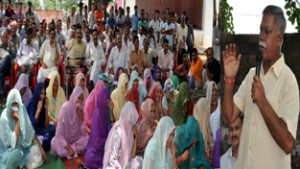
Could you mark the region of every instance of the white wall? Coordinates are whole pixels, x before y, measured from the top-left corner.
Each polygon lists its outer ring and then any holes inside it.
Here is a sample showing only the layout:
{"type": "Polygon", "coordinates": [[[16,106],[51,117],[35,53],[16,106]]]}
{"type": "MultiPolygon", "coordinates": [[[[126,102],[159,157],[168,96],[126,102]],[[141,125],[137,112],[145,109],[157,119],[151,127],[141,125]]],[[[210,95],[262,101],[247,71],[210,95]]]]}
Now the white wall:
{"type": "Polygon", "coordinates": [[[213,0],[203,0],[203,32],[204,30],[203,41],[202,46],[206,47],[210,47],[212,46],[213,30],[213,0]]]}

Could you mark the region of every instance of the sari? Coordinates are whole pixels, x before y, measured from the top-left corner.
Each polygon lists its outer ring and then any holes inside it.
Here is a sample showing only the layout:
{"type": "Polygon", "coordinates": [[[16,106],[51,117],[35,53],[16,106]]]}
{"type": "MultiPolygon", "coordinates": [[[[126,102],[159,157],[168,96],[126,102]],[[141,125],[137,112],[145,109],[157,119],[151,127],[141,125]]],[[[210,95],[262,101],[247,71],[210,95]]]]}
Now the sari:
{"type": "Polygon", "coordinates": [[[85,117],[85,122],[88,129],[90,129],[91,128],[93,113],[95,109],[97,106],[98,100],[97,102],[99,92],[106,87],[105,83],[101,80],[98,80],[95,87],[91,92],[89,96],[88,96],[86,100],[84,109],[85,117]]]}
{"type": "Polygon", "coordinates": [[[155,104],[156,113],[155,118],[158,122],[159,120],[162,116],[166,116],[166,111],[167,110],[163,109],[162,105],[163,93],[162,88],[159,82],[155,82],[150,91],[148,95],[154,102],[155,104]],[[156,97],[156,93],[159,89],[160,90],[162,94],[161,94],[160,98],[158,98],[156,97]]]}
{"type": "Polygon", "coordinates": [[[16,83],[14,87],[15,89],[19,90],[20,93],[22,89],[22,88],[26,88],[25,93],[20,97],[22,97],[22,101],[23,105],[27,105],[29,101],[32,96],[32,93],[29,87],[29,79],[27,74],[22,73],[19,77],[17,82],[16,83]]]}
{"type": "Polygon", "coordinates": [[[103,163],[104,151],[105,143],[111,126],[110,121],[109,107],[108,106],[110,99],[110,94],[108,90],[109,89],[104,88],[102,89],[101,89],[97,97],[97,105],[93,113],[93,117],[92,122],[91,131],[89,139],[85,156],[85,163],[87,167],[91,169],[95,169],[102,168],[103,163]]]}
{"type": "Polygon", "coordinates": [[[183,162],[180,166],[180,168],[184,169],[193,168],[197,168],[204,167],[205,169],[209,169],[211,168],[209,163],[206,158],[206,154],[204,144],[203,136],[201,132],[200,133],[200,128],[198,123],[196,119],[192,116],[189,116],[186,124],[184,124],[177,129],[175,135],[174,140],[174,144],[176,148],[176,157],[182,155],[188,148],[189,152],[189,156],[188,160],[183,161],[183,162]]]}
{"type": "Polygon", "coordinates": [[[155,82],[152,77],[151,72],[152,71],[148,68],[147,67],[144,71],[144,78],[142,84],[146,90],[147,92],[148,93],[149,93],[151,88],[154,84],[155,82]],[[150,83],[148,87],[147,85],[147,79],[150,78],[150,83]]]}
{"type": "Polygon", "coordinates": [[[181,125],[185,123],[187,118],[187,114],[185,114],[185,107],[184,103],[188,100],[190,99],[190,90],[188,85],[187,82],[182,82],[180,85],[179,91],[174,103],[172,107],[170,112],[170,116],[173,120],[176,126],[177,125],[181,125]]]}
{"type": "Polygon", "coordinates": [[[160,67],[159,66],[155,66],[153,72],[152,76],[154,81],[157,82],[159,82],[161,85],[163,89],[164,87],[164,82],[162,78],[162,71],[161,74],[160,79],[157,79],[156,77],[156,73],[159,69],[161,71],[160,67]]]}
{"type": "Polygon", "coordinates": [[[199,99],[194,108],[193,115],[195,117],[199,124],[202,135],[203,135],[204,143],[206,151],[208,151],[213,144],[213,137],[211,131],[209,118],[210,116],[209,107],[210,107],[206,98],[202,98],[200,99],[199,99]]]}
{"type": "Polygon", "coordinates": [[[169,137],[169,136],[175,128],[174,122],[171,118],[166,116],[166,117],[161,118],[155,131],[153,136],[150,140],[146,148],[144,156],[143,165],[142,169],[173,169],[173,161],[171,151],[166,146],[167,141],[169,137]]]}
{"type": "Polygon", "coordinates": [[[32,125],[35,130],[36,134],[42,141],[42,145],[45,151],[49,151],[51,146],[51,139],[54,137],[55,133],[55,127],[48,122],[47,127],[47,129],[45,124],[46,120],[47,112],[45,108],[45,102],[44,100],[43,105],[40,112],[38,120],[35,119],[36,112],[38,107],[38,104],[40,100],[40,94],[42,90],[43,88],[44,90],[44,84],[42,83],[38,83],[35,89],[33,96],[26,107],[32,125]]]}
{"type": "Polygon", "coordinates": [[[138,132],[138,137],[137,152],[138,154],[143,156],[144,152],[149,141],[152,137],[155,131],[156,127],[156,126],[154,122],[155,118],[155,114],[152,112],[151,111],[151,106],[155,104],[151,98],[147,98],[143,103],[141,107],[141,110],[143,114],[143,117],[140,123],[139,129],[138,132]]]}
{"type": "Polygon", "coordinates": [[[139,106],[141,105],[144,99],[147,95],[147,91],[146,90],[142,84],[140,84],[140,79],[139,75],[137,71],[132,71],[131,76],[130,74],[130,79],[128,87],[129,90],[131,90],[134,82],[136,80],[138,80],[138,90],[139,102],[139,106]]]}
{"type": "Polygon", "coordinates": [[[77,152],[83,151],[86,147],[89,137],[87,133],[84,121],[85,120],[81,121],[78,113],[76,109],[80,109],[83,111],[84,104],[76,104],[77,98],[82,94],[83,96],[83,91],[81,87],[75,87],[70,97],[69,101],[66,101],[61,108],[59,115],[56,131],[55,135],[51,142],[51,149],[54,155],[57,155],[61,157],[67,157],[68,159],[78,157],[77,152]],[[70,156],[65,146],[70,145],[73,150],[74,150],[75,154],[73,157],[70,156]]]}
{"type": "Polygon", "coordinates": [[[113,101],[114,107],[113,113],[114,113],[115,120],[118,120],[119,118],[122,107],[124,106],[127,100],[126,99],[127,92],[126,83],[128,84],[128,78],[126,74],[124,73],[123,72],[120,76],[118,83],[118,87],[111,93],[111,100],[113,101]]]}
{"type": "Polygon", "coordinates": [[[81,80],[84,79],[85,81],[85,86],[83,90],[84,92],[84,100],[86,100],[89,94],[88,90],[86,86],[86,79],[83,73],[79,72],[76,76],[76,79],[75,86],[79,86],[81,80]]]}
{"type": "Polygon", "coordinates": [[[49,118],[50,116],[51,120],[56,122],[59,116],[59,113],[62,106],[66,100],[65,93],[62,87],[61,86],[59,73],[56,71],[54,71],[51,75],[51,76],[48,87],[47,87],[46,91],[46,95],[48,99],[49,103],[48,110],[49,118]],[[55,78],[57,78],[58,82],[57,96],[55,99],[53,96],[53,86],[55,78]]]}
{"type": "Polygon", "coordinates": [[[13,168],[22,167],[26,165],[29,159],[30,149],[33,144],[32,144],[35,132],[32,126],[25,107],[22,102],[21,95],[17,89],[12,89],[9,93],[7,98],[6,107],[3,111],[0,118],[0,168],[13,168]],[[19,137],[16,141],[15,129],[16,121],[11,117],[12,104],[16,102],[20,106],[17,112],[19,116],[20,124],[19,137]]]}
{"type": "Polygon", "coordinates": [[[105,145],[105,152],[103,162],[103,168],[125,168],[130,165],[130,164],[131,156],[130,158],[131,153],[134,143],[134,134],[132,129],[135,124],[136,126],[136,123],[138,119],[138,114],[133,103],[129,102],[127,102],[122,109],[119,120],[114,124],[108,135],[105,145]]]}

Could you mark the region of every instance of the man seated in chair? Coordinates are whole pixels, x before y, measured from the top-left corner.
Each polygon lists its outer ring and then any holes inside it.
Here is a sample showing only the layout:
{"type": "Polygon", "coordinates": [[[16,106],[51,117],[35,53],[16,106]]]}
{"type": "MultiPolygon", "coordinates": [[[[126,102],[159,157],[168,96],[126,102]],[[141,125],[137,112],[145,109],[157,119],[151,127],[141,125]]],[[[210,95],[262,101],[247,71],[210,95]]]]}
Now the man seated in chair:
{"type": "Polygon", "coordinates": [[[22,73],[27,73],[29,76],[29,82],[33,81],[31,80],[33,76],[34,71],[34,67],[38,60],[38,47],[36,43],[32,40],[33,29],[30,27],[29,26],[26,30],[26,37],[21,43],[17,53],[16,61],[19,67],[19,75],[22,73]]]}
{"type": "Polygon", "coordinates": [[[39,55],[39,59],[41,66],[39,69],[38,73],[38,77],[48,78],[50,79],[52,71],[59,71],[57,70],[57,66],[58,66],[61,54],[61,50],[60,46],[56,40],[56,34],[55,29],[52,28],[50,31],[50,35],[49,39],[45,40],[46,41],[42,44],[39,55]]]}
{"type": "Polygon", "coordinates": [[[83,64],[86,47],[86,45],[82,40],[82,28],[80,24],[77,24],[76,27],[75,32],[76,30],[76,39],[72,39],[68,42],[67,46],[66,46],[69,53],[67,57],[68,57],[68,61],[67,65],[70,66],[82,66],[83,64]]]}

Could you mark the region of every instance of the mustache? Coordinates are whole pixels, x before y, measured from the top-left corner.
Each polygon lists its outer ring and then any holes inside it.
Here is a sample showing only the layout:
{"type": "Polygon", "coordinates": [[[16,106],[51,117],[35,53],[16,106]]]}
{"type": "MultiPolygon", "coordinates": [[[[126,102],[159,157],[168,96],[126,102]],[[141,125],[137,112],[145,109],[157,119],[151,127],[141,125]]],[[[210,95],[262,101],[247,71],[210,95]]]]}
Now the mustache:
{"type": "Polygon", "coordinates": [[[231,139],[231,140],[235,139],[237,139],[239,138],[235,135],[236,136],[232,136],[231,139]]]}
{"type": "Polygon", "coordinates": [[[262,41],[259,41],[259,47],[266,48],[267,48],[266,42],[262,41]]]}

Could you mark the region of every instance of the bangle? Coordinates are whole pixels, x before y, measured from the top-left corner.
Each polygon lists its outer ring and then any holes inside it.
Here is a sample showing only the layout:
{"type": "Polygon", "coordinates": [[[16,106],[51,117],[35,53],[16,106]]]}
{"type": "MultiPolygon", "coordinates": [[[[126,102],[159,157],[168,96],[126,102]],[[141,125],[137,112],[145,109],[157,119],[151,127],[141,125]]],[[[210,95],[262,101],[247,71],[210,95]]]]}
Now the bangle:
{"type": "Polygon", "coordinates": [[[231,79],[227,78],[224,76],[224,78],[225,84],[232,85],[234,85],[235,81],[235,79],[231,79]]]}

